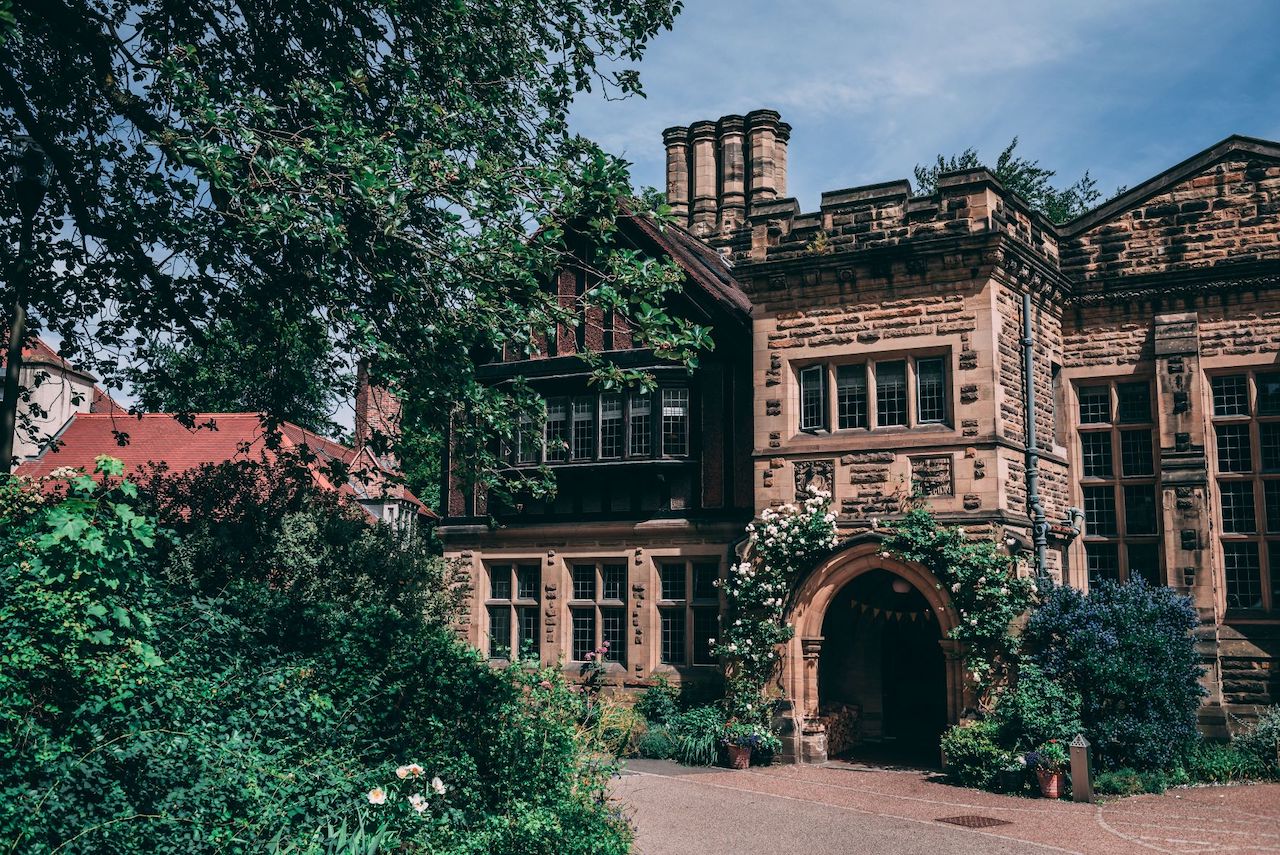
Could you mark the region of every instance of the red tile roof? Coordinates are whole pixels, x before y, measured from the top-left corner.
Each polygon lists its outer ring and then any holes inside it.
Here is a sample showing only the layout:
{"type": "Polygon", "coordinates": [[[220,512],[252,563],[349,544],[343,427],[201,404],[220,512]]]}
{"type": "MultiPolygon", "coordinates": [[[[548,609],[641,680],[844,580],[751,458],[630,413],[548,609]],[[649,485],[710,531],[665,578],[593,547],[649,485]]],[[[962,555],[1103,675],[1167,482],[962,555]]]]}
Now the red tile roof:
{"type": "MultiPolygon", "coordinates": [[[[165,464],[170,472],[182,472],[204,465],[240,460],[251,461],[275,455],[268,443],[262,413],[196,413],[193,428],[188,428],[170,414],[149,414],[132,416],[118,412],[77,414],[39,457],[19,465],[16,475],[38,478],[64,466],[92,471],[97,457],[104,454],[121,460],[126,473],[134,473],[150,464],[165,464]]],[[[379,476],[388,474],[369,455],[367,464],[357,459],[361,453],[290,423],[281,424],[282,446],[285,450],[306,448],[318,458],[310,467],[315,483],[323,489],[335,490],[358,499],[401,498],[415,505],[421,513],[435,516],[408,488],[383,481],[379,476]],[[355,470],[369,469],[371,484],[353,476],[348,483],[333,484],[323,465],[335,459],[355,470]]]]}

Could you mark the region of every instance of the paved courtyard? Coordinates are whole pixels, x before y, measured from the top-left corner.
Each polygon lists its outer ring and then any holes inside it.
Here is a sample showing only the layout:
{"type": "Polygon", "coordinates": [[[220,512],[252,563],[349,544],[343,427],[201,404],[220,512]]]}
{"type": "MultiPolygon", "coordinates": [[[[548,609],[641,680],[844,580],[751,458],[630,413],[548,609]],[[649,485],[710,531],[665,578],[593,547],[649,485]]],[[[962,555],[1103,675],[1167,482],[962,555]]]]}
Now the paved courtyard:
{"type": "Polygon", "coordinates": [[[745,771],[684,768],[668,762],[633,760],[614,786],[637,827],[637,855],[774,855],[779,852],[812,855],[855,855],[859,853],[925,853],[932,855],[964,855],[968,853],[1144,853],[1280,853],[1280,784],[1180,789],[1158,796],[1139,796],[1093,805],[1001,796],[937,783],[925,772],[857,768],[835,763],[824,766],[783,766],[745,771]],[[939,819],[977,816],[979,822],[999,821],[982,828],[966,828],[939,819]]]}

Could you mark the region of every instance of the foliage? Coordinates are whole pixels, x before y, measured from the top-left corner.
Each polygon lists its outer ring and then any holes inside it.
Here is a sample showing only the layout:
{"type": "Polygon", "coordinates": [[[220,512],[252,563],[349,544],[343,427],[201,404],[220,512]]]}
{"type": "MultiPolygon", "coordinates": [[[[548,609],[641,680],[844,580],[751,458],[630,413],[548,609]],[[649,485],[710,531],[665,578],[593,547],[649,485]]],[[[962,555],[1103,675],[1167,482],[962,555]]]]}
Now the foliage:
{"type": "Polygon", "coordinates": [[[292,603],[305,603],[335,614],[372,605],[387,609],[405,618],[419,616],[431,622],[448,623],[458,615],[466,597],[461,568],[435,554],[432,544],[415,532],[400,532],[386,525],[372,526],[363,510],[328,491],[315,490],[304,460],[281,450],[274,458],[204,465],[178,474],[155,468],[143,474],[142,491],[161,523],[182,536],[168,547],[156,574],[170,584],[212,596],[236,580],[266,583],[292,603]]]}
{"type": "Polygon", "coordinates": [[[636,710],[649,724],[662,724],[667,722],[678,713],[681,691],[681,687],[672,683],[663,676],[659,675],[654,678],[652,685],[638,697],[635,703],[636,710]]]}
{"type": "Polygon", "coordinates": [[[835,517],[828,510],[830,494],[812,490],[800,505],[788,504],[778,510],[766,509],[758,522],[749,523],[745,562],[731,567],[723,586],[727,600],[719,638],[713,642],[713,653],[725,662],[725,708],[729,718],[770,726],[772,707],[764,700],[765,689],[777,673],[783,644],[794,636],[794,628],[785,620],[788,600],[801,574],[810,569],[811,560],[836,546],[835,517]]]}
{"type": "Polygon", "coordinates": [[[365,826],[369,819],[363,809],[354,824],[345,819],[338,824],[328,823],[314,832],[310,839],[300,843],[285,842],[278,837],[268,845],[268,855],[378,855],[392,852],[399,844],[399,839],[391,825],[385,821],[370,829],[365,826]]]}
{"type": "Polygon", "coordinates": [[[1255,779],[1263,776],[1264,768],[1256,757],[1244,751],[1234,743],[1220,743],[1198,740],[1193,742],[1183,758],[1187,775],[1193,781],[1207,783],[1225,783],[1255,779]]]}
{"type": "Polygon", "coordinates": [[[1125,796],[1147,793],[1158,794],[1165,792],[1169,787],[1186,783],[1185,771],[1177,770],[1171,774],[1158,770],[1140,772],[1132,769],[1122,768],[1111,771],[1104,771],[1097,774],[1094,780],[1094,789],[1098,794],[1125,796]]]}
{"type": "Polygon", "coordinates": [[[1035,750],[1026,754],[1026,762],[1028,766],[1036,769],[1054,772],[1065,772],[1069,766],[1070,760],[1068,752],[1064,744],[1058,740],[1052,738],[1037,746],[1035,750]]]}
{"type": "Polygon", "coordinates": [[[723,745],[729,746],[748,747],[754,751],[772,754],[781,749],[781,743],[778,737],[768,728],[757,723],[743,722],[730,722],[725,728],[721,741],[723,745]]]}
{"type": "Polygon", "coordinates": [[[927,510],[916,508],[891,525],[883,544],[886,553],[902,560],[921,564],[936,577],[949,595],[957,623],[948,636],[961,643],[965,658],[965,666],[981,694],[987,693],[1002,680],[1017,651],[1018,643],[1011,630],[1013,623],[1029,609],[1033,602],[1034,586],[1032,580],[1018,576],[1017,560],[991,539],[970,539],[963,527],[942,527],[927,510]]]}
{"type": "MultiPolygon", "coordinates": [[[[13,34],[0,44],[0,139],[30,133],[48,154],[55,180],[38,218],[27,302],[30,334],[56,332],[64,354],[115,388],[144,365],[164,366],[163,347],[197,356],[230,318],[242,340],[269,343],[314,334],[332,353],[368,358],[373,381],[457,421],[456,465],[497,489],[509,477],[491,440],[511,437],[521,415],[534,416],[538,403],[525,387],[480,383],[475,365],[503,347],[526,353],[547,329],[578,326],[586,304],[628,319],[638,341],[677,363],[692,364],[711,343],[708,328],[669,315],[664,298],[683,281],[674,263],[645,257],[615,241],[617,221],[632,195],[625,163],[569,131],[568,110],[575,97],[594,89],[614,98],[642,93],[636,68],[650,39],[673,24],[680,0],[465,0],[406,4],[395,0],[329,0],[301,5],[270,0],[249,7],[210,0],[52,0],[15,6],[13,34]],[[592,285],[573,305],[562,305],[549,280],[571,258],[588,266],[592,285]]],[[[325,358],[316,377],[289,370],[278,376],[299,388],[271,390],[262,402],[275,420],[313,389],[339,389],[350,365],[325,358]]],[[[155,372],[148,392],[163,400],[190,389],[190,376],[155,372]]],[[[588,354],[599,380],[614,385],[651,379],[588,354]]],[[[16,246],[20,219],[9,204],[0,208],[0,243],[16,246]]],[[[0,258],[0,280],[15,281],[14,257],[0,258]]]]}
{"type": "Polygon", "coordinates": [[[724,715],[717,706],[704,706],[690,709],[677,715],[669,720],[666,727],[672,745],[671,758],[685,765],[698,766],[713,765],[719,755],[719,742],[725,727],[724,715]]]}
{"type": "Polygon", "coordinates": [[[1127,766],[1138,770],[1168,768],[1178,746],[1196,739],[1196,716],[1203,690],[1198,681],[1202,671],[1192,632],[1199,622],[1189,599],[1168,588],[1149,586],[1139,578],[1124,585],[1104,582],[1087,595],[1071,587],[1058,587],[1047,593],[1041,606],[1030,616],[1023,641],[1043,675],[1081,698],[1081,721],[1102,768],[1127,766]]]}
{"type": "Polygon", "coordinates": [[[636,756],[648,759],[668,759],[672,757],[674,750],[674,745],[671,737],[665,726],[651,726],[636,743],[635,750],[636,756]]]}
{"type": "Polygon", "coordinates": [[[1010,754],[996,742],[997,732],[995,726],[987,721],[973,721],[951,727],[943,735],[941,746],[946,759],[946,774],[952,782],[961,786],[988,789],[992,787],[997,775],[1009,765],[1010,754]]]}
{"type": "Polygon", "coordinates": [[[998,730],[1001,743],[1016,748],[1029,749],[1049,740],[1057,740],[1066,744],[1083,730],[1080,718],[1081,699],[1075,692],[1050,679],[1032,662],[1026,662],[1018,669],[1017,678],[1000,696],[991,717],[998,730]]]}
{"type": "Polygon", "coordinates": [[[1261,713],[1251,727],[1235,737],[1233,744],[1237,750],[1253,760],[1266,776],[1273,778],[1280,778],[1280,706],[1271,706],[1261,713]]]}
{"type": "Polygon", "coordinates": [[[143,410],[182,414],[240,412],[263,412],[276,422],[289,421],[325,436],[337,436],[338,426],[333,422],[341,391],[350,387],[350,376],[336,359],[321,323],[315,317],[271,318],[274,337],[262,339],[256,325],[259,319],[241,315],[234,318],[218,320],[198,330],[194,339],[182,347],[160,340],[151,346],[146,369],[133,369],[128,378],[143,410]]]}
{"type": "MultiPolygon", "coordinates": [[[[1056,223],[1065,223],[1088,210],[1103,196],[1088,172],[1075,182],[1065,187],[1057,188],[1050,183],[1057,173],[1040,166],[1038,161],[1027,159],[1016,153],[1019,138],[1015,137],[1001,153],[991,171],[1007,188],[1021,196],[1035,210],[1039,211],[1056,223]]],[[[978,168],[985,165],[974,148],[966,148],[960,155],[948,157],[939,154],[935,162],[928,166],[921,164],[914,168],[917,195],[930,195],[936,192],[938,178],[944,173],[978,168]]]]}
{"type": "Polygon", "coordinates": [[[101,853],[286,852],[339,852],[332,835],[380,837],[409,849],[445,853],[624,853],[631,833],[605,796],[612,763],[586,750],[580,698],[554,669],[492,669],[444,627],[402,610],[396,595],[375,591],[379,574],[332,573],[328,599],[317,586],[272,583],[270,558],[244,565],[254,571],[210,585],[217,573],[198,574],[188,586],[157,565],[181,556],[182,543],[161,549],[163,538],[113,461],[101,463],[102,483],[81,475],[67,479],[67,498],[0,525],[0,639],[7,661],[0,673],[0,842],[17,852],[49,853],[57,849],[101,853]],[[383,828],[366,796],[402,758],[412,758],[447,788],[447,799],[436,790],[429,812],[401,811],[383,828]]]}

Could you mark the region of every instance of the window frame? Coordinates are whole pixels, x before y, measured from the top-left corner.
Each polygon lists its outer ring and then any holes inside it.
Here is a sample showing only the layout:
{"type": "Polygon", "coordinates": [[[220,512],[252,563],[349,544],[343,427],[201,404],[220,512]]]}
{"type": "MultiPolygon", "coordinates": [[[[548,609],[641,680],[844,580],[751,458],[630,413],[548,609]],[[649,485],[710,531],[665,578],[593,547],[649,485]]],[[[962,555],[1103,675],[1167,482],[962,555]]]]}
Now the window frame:
{"type": "Polygon", "coordinates": [[[579,665],[587,660],[578,657],[576,630],[578,617],[589,613],[592,618],[592,640],[590,651],[600,648],[605,640],[610,640],[610,645],[606,660],[608,666],[625,670],[628,663],[626,614],[630,600],[629,590],[630,578],[629,566],[625,556],[618,557],[567,559],[566,563],[569,573],[568,599],[566,605],[569,617],[568,661],[579,665]],[[620,598],[606,597],[606,568],[622,568],[620,598]],[[592,594],[591,598],[579,597],[576,582],[579,570],[591,567],[592,594]],[[618,617],[618,636],[613,639],[606,638],[606,619],[618,617]]]}
{"type": "Polygon", "coordinates": [[[649,391],[607,392],[585,395],[552,395],[545,398],[542,423],[525,418],[519,422],[513,442],[503,442],[504,456],[513,467],[526,468],[544,465],[567,466],[654,460],[684,461],[695,457],[697,433],[695,426],[698,414],[696,397],[690,385],[665,383],[649,391]],[[682,393],[684,410],[683,452],[671,450],[669,439],[664,432],[663,402],[667,393],[682,393]],[[607,454],[605,438],[606,425],[605,408],[609,400],[616,400],[621,410],[607,421],[617,432],[619,454],[607,454]],[[580,427],[588,422],[588,437],[582,437],[580,427]],[[580,451],[580,446],[590,445],[590,454],[580,451]],[[526,437],[536,437],[532,442],[526,442],[526,437]]]}
{"type": "MultiPolygon", "coordinates": [[[[1227,614],[1273,620],[1280,619],[1280,508],[1268,503],[1268,493],[1280,503],[1280,468],[1264,466],[1263,432],[1280,431],[1280,407],[1263,413],[1262,378],[1271,378],[1264,382],[1275,383],[1280,372],[1275,365],[1221,367],[1206,373],[1209,386],[1210,446],[1206,455],[1212,470],[1211,478],[1214,495],[1214,516],[1223,571],[1223,595],[1227,614]],[[1256,603],[1241,604],[1229,562],[1230,555],[1251,548],[1258,558],[1252,582],[1260,587],[1256,603]],[[1228,531],[1227,499],[1228,491],[1244,493],[1252,500],[1252,531],[1228,531]],[[1221,435],[1225,427],[1238,437],[1242,432],[1249,446],[1247,467],[1223,470],[1221,435]],[[1220,384],[1243,377],[1244,411],[1219,414],[1220,384]]],[[[1239,410],[1238,389],[1232,389],[1232,410],[1239,410]]]]}
{"type": "Polygon", "coordinates": [[[698,586],[699,569],[713,571],[715,580],[723,580],[725,571],[724,561],[719,556],[670,556],[654,558],[658,581],[655,603],[658,618],[656,651],[659,666],[677,669],[718,667],[719,661],[711,654],[709,642],[707,650],[699,652],[699,618],[711,612],[716,615],[715,626],[719,632],[719,618],[724,614],[719,586],[714,587],[714,597],[709,597],[698,586]],[[679,662],[670,661],[667,651],[667,620],[681,629],[682,651],[679,662]],[[683,597],[668,597],[666,569],[679,567],[683,597]]]}
{"type": "Polygon", "coordinates": [[[524,640],[523,618],[531,609],[535,619],[529,651],[541,659],[541,643],[539,635],[542,625],[539,611],[541,607],[542,565],[540,558],[531,557],[499,558],[484,563],[486,597],[484,602],[485,614],[484,648],[486,657],[491,661],[513,661],[521,654],[524,640]],[[493,617],[500,610],[504,613],[507,626],[506,650],[494,649],[493,617]],[[525,588],[522,584],[522,571],[533,571],[533,597],[523,596],[525,588]],[[497,587],[499,571],[505,573],[505,597],[494,595],[500,592],[497,587]]]}
{"type": "Polygon", "coordinates": [[[1153,584],[1167,585],[1163,553],[1163,516],[1161,512],[1161,477],[1154,407],[1154,377],[1127,375],[1104,378],[1090,377],[1073,383],[1075,431],[1073,457],[1077,463],[1075,480],[1082,507],[1089,514],[1090,496],[1109,496],[1114,530],[1103,530],[1087,521],[1082,544],[1085,557],[1081,582],[1086,589],[1104,580],[1126,582],[1141,569],[1135,559],[1140,555],[1154,553],[1153,584]],[[1149,471],[1130,473],[1125,465],[1126,436],[1133,437],[1140,433],[1148,435],[1149,471]],[[1145,421],[1123,417],[1121,405],[1122,387],[1129,388],[1146,383],[1147,417],[1145,421]],[[1131,508],[1127,498],[1138,490],[1151,491],[1152,530],[1135,530],[1129,518],[1132,512],[1137,522],[1137,505],[1131,508]],[[1107,475],[1086,472],[1086,448],[1099,444],[1099,436],[1105,437],[1106,456],[1110,465],[1107,475]],[[1114,555],[1114,577],[1093,572],[1094,560],[1114,555]],[[1107,411],[1103,420],[1099,408],[1105,403],[1107,411]]]}
{"type": "Polygon", "coordinates": [[[857,432],[888,433],[930,427],[954,429],[955,395],[955,377],[951,347],[941,349],[934,348],[908,352],[890,352],[857,358],[834,358],[793,363],[796,413],[796,434],[833,435],[857,432]],[[881,424],[879,372],[897,363],[903,364],[903,423],[881,424]],[[941,418],[921,418],[921,380],[920,363],[937,362],[941,369],[941,418]],[[861,383],[861,424],[844,425],[853,420],[844,417],[841,377],[850,378],[853,371],[859,371],[861,383]],[[806,393],[817,384],[820,415],[815,419],[805,417],[806,393]]]}

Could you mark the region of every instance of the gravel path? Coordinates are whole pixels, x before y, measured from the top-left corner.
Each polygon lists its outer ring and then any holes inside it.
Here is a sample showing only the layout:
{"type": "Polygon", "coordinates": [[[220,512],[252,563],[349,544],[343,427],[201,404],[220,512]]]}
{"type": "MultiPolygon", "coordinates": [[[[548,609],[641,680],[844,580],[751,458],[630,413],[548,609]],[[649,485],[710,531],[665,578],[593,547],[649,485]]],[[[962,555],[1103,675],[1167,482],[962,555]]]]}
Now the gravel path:
{"type": "Polygon", "coordinates": [[[1003,796],[938,784],[924,772],[859,769],[836,763],[825,766],[783,766],[745,771],[685,768],[667,762],[634,760],[613,787],[637,825],[637,855],[772,855],[779,852],[812,855],[856,855],[860,853],[927,853],[931,855],[965,855],[969,853],[1144,853],[1280,853],[1280,785],[1179,789],[1160,796],[1141,796],[1092,805],[1003,796]],[[984,828],[961,827],[938,820],[956,817],[974,817],[1001,822],[984,828]]]}

